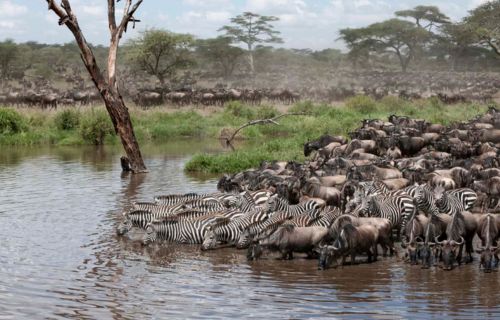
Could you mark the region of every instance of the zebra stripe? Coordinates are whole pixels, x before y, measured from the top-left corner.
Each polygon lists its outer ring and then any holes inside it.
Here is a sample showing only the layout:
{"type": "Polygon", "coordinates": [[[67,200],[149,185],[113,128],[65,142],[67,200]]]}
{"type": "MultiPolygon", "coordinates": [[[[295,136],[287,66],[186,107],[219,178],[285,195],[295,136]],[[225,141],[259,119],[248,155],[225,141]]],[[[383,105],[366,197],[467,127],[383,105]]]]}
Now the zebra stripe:
{"type": "Polygon", "coordinates": [[[268,212],[272,212],[283,211],[290,214],[294,216],[298,216],[305,213],[313,217],[319,217],[320,213],[320,209],[318,203],[313,200],[309,200],[305,202],[295,205],[290,205],[286,200],[279,198],[276,196],[269,199],[268,204],[268,212]]]}
{"type": "Polygon", "coordinates": [[[449,191],[444,191],[440,197],[436,201],[436,205],[439,211],[439,212],[448,214],[452,215],[456,213],[461,213],[468,210],[472,208],[474,204],[477,199],[477,195],[472,189],[466,188],[462,188],[449,191]]]}
{"type": "Polygon", "coordinates": [[[147,245],[147,244],[161,240],[172,241],[190,244],[197,244],[202,243],[209,226],[212,226],[224,223],[229,223],[229,218],[223,217],[216,215],[190,220],[171,220],[155,221],[148,224],[146,228],[146,232],[143,238],[143,244],[147,245]]]}
{"type": "Polygon", "coordinates": [[[175,205],[187,201],[196,199],[200,199],[206,196],[207,196],[207,194],[187,193],[185,194],[178,194],[162,195],[156,196],[154,197],[154,201],[159,204],[170,205],[175,205]]]}
{"type": "Polygon", "coordinates": [[[411,216],[415,214],[416,208],[412,198],[408,195],[400,194],[398,195],[382,195],[370,196],[364,200],[358,209],[360,213],[367,213],[371,216],[384,218],[388,219],[393,229],[394,228],[399,228],[404,232],[407,221],[409,221],[411,216]]]}
{"type": "Polygon", "coordinates": [[[427,214],[435,216],[435,215],[439,214],[439,210],[435,204],[436,200],[432,188],[427,184],[422,184],[418,185],[410,186],[402,189],[414,199],[418,209],[427,214]]]}

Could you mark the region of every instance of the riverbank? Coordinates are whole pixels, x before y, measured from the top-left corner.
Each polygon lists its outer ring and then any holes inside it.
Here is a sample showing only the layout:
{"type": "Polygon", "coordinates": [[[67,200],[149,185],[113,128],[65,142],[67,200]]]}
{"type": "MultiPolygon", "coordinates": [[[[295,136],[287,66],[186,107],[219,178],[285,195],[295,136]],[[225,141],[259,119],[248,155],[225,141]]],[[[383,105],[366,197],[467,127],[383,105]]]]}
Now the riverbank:
{"type": "MultiPolygon", "coordinates": [[[[198,139],[218,139],[222,132],[231,132],[249,121],[257,119],[270,118],[285,112],[305,112],[308,116],[292,116],[279,119],[279,125],[266,124],[247,127],[238,133],[238,138],[247,140],[250,142],[232,152],[216,154],[198,153],[187,164],[185,170],[193,172],[216,173],[232,173],[256,166],[263,160],[303,160],[302,143],[326,133],[345,135],[360,125],[361,120],[367,118],[377,118],[384,119],[391,114],[405,115],[425,119],[432,122],[446,124],[471,118],[487,109],[487,104],[472,103],[451,105],[445,105],[436,99],[417,100],[411,102],[392,97],[387,97],[377,102],[365,96],[358,96],[347,100],[342,104],[332,105],[303,102],[288,107],[258,106],[245,105],[238,102],[229,103],[225,107],[206,109],[185,108],[181,110],[174,110],[162,107],[148,109],[130,108],[131,116],[139,143],[162,143],[183,138],[198,139]]],[[[103,106],[67,108],[54,111],[23,109],[0,108],[0,145],[16,145],[20,146],[39,145],[119,145],[119,140],[115,134],[110,120],[103,106]]]]}

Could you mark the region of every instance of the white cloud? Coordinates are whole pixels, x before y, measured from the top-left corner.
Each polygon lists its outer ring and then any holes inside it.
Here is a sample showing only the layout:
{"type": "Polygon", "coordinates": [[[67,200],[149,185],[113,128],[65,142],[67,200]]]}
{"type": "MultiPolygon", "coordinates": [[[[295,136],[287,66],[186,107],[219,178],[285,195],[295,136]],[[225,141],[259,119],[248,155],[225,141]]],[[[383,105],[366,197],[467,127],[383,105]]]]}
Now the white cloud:
{"type": "Polygon", "coordinates": [[[9,20],[5,21],[0,21],[0,26],[1,28],[10,29],[15,29],[16,25],[16,22],[12,21],[8,21],[9,20]]]}
{"type": "Polygon", "coordinates": [[[19,16],[24,14],[27,13],[28,9],[27,7],[23,5],[19,5],[8,0],[6,1],[0,1],[0,18],[1,16],[14,17],[19,16]]]}
{"type": "Polygon", "coordinates": [[[212,22],[219,22],[223,23],[229,21],[232,15],[230,12],[226,11],[207,11],[205,14],[207,21],[212,22]]]}
{"type": "Polygon", "coordinates": [[[103,6],[93,5],[83,5],[82,8],[83,13],[93,16],[104,16],[105,14],[104,8],[103,6]]]}

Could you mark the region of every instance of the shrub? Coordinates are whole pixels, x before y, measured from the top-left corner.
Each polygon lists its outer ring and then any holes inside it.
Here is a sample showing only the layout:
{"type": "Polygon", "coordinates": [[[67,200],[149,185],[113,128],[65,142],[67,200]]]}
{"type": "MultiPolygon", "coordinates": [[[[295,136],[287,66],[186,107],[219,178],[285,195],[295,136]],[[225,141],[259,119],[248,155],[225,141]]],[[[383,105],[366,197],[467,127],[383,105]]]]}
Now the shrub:
{"type": "Polygon", "coordinates": [[[72,130],[77,128],[80,122],[80,114],[79,112],[75,110],[67,109],[62,112],[58,113],[55,117],[54,121],[56,126],[59,130],[72,130]]]}
{"type": "Polygon", "coordinates": [[[262,105],[258,107],[257,106],[256,117],[258,119],[266,119],[276,117],[278,114],[278,110],[275,108],[271,106],[266,105],[262,105]]]}
{"type": "Polygon", "coordinates": [[[345,104],[348,109],[352,109],[358,112],[363,113],[372,113],[376,111],[377,110],[377,106],[375,101],[371,98],[367,96],[362,95],[358,95],[353,97],[346,100],[345,104]]]}
{"type": "Polygon", "coordinates": [[[80,126],[80,135],[84,141],[96,145],[102,145],[106,136],[109,135],[114,135],[114,128],[109,116],[105,111],[101,110],[94,110],[87,114],[81,119],[80,126]]]}
{"type": "Polygon", "coordinates": [[[8,108],[0,108],[0,133],[5,134],[13,134],[22,132],[26,127],[25,120],[16,110],[8,108]]]}
{"type": "Polygon", "coordinates": [[[250,107],[246,106],[241,103],[237,101],[232,101],[228,103],[227,103],[224,109],[224,112],[233,116],[238,117],[249,119],[253,119],[255,116],[255,112],[250,107]]]}

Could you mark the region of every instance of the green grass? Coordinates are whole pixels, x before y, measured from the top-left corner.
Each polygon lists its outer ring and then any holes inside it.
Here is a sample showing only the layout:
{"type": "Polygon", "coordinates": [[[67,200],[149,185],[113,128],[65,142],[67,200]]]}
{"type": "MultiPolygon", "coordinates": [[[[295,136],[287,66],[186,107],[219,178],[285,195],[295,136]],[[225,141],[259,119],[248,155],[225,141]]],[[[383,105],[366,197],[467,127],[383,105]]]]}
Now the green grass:
{"type": "MultiPolygon", "coordinates": [[[[406,115],[427,120],[436,123],[446,124],[471,118],[487,110],[487,105],[474,103],[450,105],[444,105],[436,99],[428,99],[409,102],[393,97],[386,97],[379,101],[375,101],[368,97],[358,96],[345,101],[343,105],[334,106],[309,102],[302,102],[290,107],[289,112],[306,112],[308,116],[292,116],[279,119],[279,125],[254,125],[241,130],[238,136],[251,141],[233,152],[218,154],[197,154],[186,165],[186,171],[210,173],[232,173],[257,166],[264,160],[304,160],[302,152],[303,143],[327,133],[345,135],[359,126],[362,119],[371,118],[386,119],[389,114],[406,115]]],[[[0,145],[72,145],[117,144],[119,140],[115,134],[110,120],[103,106],[97,106],[90,108],[65,108],[55,111],[45,111],[30,109],[22,109],[0,108],[0,145]]],[[[267,105],[251,106],[232,101],[219,111],[203,116],[195,111],[182,111],[172,112],[159,107],[146,110],[131,108],[130,111],[136,135],[140,143],[160,143],[183,138],[218,138],[223,130],[231,132],[251,120],[273,117],[279,114],[276,108],[267,105]]]]}

